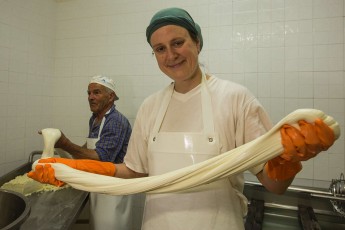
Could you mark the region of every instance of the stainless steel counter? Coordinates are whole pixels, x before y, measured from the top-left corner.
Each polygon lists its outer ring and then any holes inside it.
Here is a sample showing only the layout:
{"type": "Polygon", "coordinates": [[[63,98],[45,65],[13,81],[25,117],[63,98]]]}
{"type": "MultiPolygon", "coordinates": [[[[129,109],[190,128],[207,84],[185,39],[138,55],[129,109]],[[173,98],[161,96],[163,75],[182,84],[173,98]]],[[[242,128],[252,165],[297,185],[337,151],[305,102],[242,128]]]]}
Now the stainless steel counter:
{"type": "MultiPolygon", "coordinates": [[[[319,228],[306,228],[302,226],[301,219],[301,206],[306,207],[310,207],[313,211],[314,218],[311,218],[311,221],[317,221],[318,226],[322,229],[345,229],[345,218],[341,216],[336,212],[334,210],[329,198],[321,196],[315,196],[313,190],[303,187],[291,187],[282,195],[277,195],[269,192],[261,185],[257,183],[246,182],[244,190],[244,195],[248,198],[249,202],[263,201],[264,205],[264,212],[258,215],[264,218],[259,224],[261,228],[245,228],[248,229],[261,229],[265,230],[276,229],[290,229],[292,230],[315,229],[319,228]]],[[[329,194],[328,190],[317,190],[317,194],[329,194]]]]}
{"type": "MultiPolygon", "coordinates": [[[[67,188],[52,192],[47,192],[35,193],[27,197],[31,206],[31,213],[24,223],[22,224],[21,229],[26,230],[65,230],[70,229],[75,222],[81,211],[85,205],[88,199],[89,193],[71,188],[67,188]]],[[[31,169],[32,162],[29,161],[28,163],[21,166],[0,178],[0,186],[18,176],[30,171],[31,169]]]]}
{"type": "Polygon", "coordinates": [[[31,212],[27,220],[22,224],[21,229],[30,230],[46,229],[47,230],[63,230],[70,229],[75,222],[86,202],[88,198],[88,193],[70,188],[54,192],[50,192],[38,193],[29,196],[29,203],[31,206],[31,212]]]}

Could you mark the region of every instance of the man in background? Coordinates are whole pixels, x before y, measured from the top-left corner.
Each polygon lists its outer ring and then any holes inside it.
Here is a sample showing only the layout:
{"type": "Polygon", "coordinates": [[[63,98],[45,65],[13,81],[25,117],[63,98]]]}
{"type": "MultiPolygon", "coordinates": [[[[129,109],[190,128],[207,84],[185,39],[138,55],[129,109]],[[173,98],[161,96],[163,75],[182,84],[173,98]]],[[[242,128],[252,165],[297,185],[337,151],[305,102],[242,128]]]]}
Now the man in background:
{"type": "MultiPolygon", "coordinates": [[[[131,126],[127,118],[116,109],[115,101],[119,99],[115,91],[115,85],[112,79],[105,76],[94,76],[89,83],[87,92],[90,109],[92,113],[89,122],[89,134],[84,145],[80,146],[71,142],[61,131],[61,136],[54,147],[59,148],[67,152],[75,159],[89,159],[117,163],[122,163],[127,150],[128,142],[132,131],[131,126]]],[[[96,230],[121,229],[127,229],[131,225],[130,221],[132,201],[133,196],[112,196],[101,194],[91,193],[90,198],[90,222],[91,228],[96,230]]],[[[60,152],[58,148],[57,151],[60,152]]]]}

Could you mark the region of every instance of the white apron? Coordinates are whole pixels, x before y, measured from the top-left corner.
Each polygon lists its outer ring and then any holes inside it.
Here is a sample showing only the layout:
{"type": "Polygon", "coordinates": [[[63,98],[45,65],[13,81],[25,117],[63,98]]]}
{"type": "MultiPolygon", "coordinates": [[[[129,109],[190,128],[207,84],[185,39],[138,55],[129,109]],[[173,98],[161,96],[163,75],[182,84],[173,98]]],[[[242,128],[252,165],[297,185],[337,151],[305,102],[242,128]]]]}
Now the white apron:
{"type": "MultiPolygon", "coordinates": [[[[114,196],[96,193],[90,193],[90,223],[91,229],[98,230],[131,230],[132,228],[130,216],[131,216],[131,208],[133,200],[131,196],[114,196]]],[[[86,141],[88,149],[96,149],[96,142],[98,141],[105,122],[105,117],[103,117],[100,127],[98,138],[87,138],[86,141]]]]}
{"type": "MultiPolygon", "coordinates": [[[[180,230],[196,230],[205,229],[209,230],[228,229],[243,229],[243,219],[240,201],[228,179],[223,179],[207,185],[203,185],[199,187],[199,191],[195,192],[160,194],[147,194],[143,220],[143,229],[148,230],[180,230]]],[[[163,100],[152,134],[149,140],[148,149],[149,176],[161,174],[187,166],[201,162],[220,154],[220,147],[218,135],[215,131],[214,126],[211,99],[207,90],[205,75],[203,72],[201,91],[201,96],[203,123],[204,132],[198,133],[168,132],[159,132],[162,123],[170,101],[174,88],[173,84],[168,88],[163,100]]]]}

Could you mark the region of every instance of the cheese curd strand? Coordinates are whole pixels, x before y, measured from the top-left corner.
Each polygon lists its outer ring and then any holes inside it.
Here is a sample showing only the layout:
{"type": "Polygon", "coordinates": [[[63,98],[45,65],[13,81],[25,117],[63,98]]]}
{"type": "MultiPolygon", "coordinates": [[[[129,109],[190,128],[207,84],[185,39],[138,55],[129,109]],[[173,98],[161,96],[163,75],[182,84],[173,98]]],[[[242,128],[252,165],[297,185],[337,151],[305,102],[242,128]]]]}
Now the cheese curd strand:
{"type": "Polygon", "coordinates": [[[123,195],[146,192],[147,193],[158,193],[181,192],[185,191],[189,189],[198,190],[198,186],[239,173],[243,172],[252,167],[266,162],[271,159],[281,154],[283,148],[279,131],[280,127],[284,124],[289,124],[298,127],[297,121],[304,120],[308,122],[312,122],[317,118],[322,119],[334,132],[335,138],[338,139],[340,135],[340,129],[338,124],[332,117],[325,115],[322,111],[313,109],[299,109],[288,115],[274,126],[270,131],[258,138],[233,150],[227,152],[203,162],[160,175],[141,178],[129,179],[124,179],[94,174],[73,169],[65,165],[57,163],[51,164],[55,171],[56,178],[67,183],[74,188],[91,192],[96,192],[114,195],[123,195]]]}
{"type": "Polygon", "coordinates": [[[38,133],[41,133],[43,137],[44,143],[44,148],[42,154],[41,159],[48,158],[50,158],[54,156],[54,146],[55,144],[61,136],[61,131],[57,129],[51,128],[47,128],[42,130],[38,133]]]}

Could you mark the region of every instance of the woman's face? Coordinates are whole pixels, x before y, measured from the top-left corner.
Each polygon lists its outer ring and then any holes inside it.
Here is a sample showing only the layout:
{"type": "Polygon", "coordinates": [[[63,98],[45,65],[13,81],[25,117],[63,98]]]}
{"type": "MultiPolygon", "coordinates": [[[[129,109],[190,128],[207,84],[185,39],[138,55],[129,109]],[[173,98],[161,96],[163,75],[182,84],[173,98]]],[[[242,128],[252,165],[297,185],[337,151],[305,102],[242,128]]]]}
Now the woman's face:
{"type": "Polygon", "coordinates": [[[176,82],[176,84],[183,82],[189,81],[194,79],[201,74],[199,70],[198,58],[199,48],[199,42],[194,41],[186,29],[182,27],[173,25],[168,25],[160,28],[153,33],[151,37],[151,44],[159,66],[160,70],[176,82]]]}

